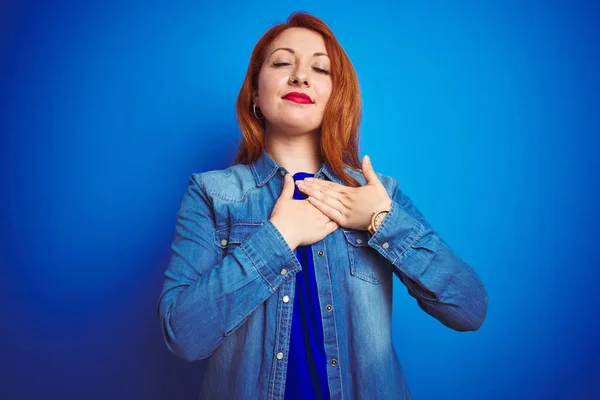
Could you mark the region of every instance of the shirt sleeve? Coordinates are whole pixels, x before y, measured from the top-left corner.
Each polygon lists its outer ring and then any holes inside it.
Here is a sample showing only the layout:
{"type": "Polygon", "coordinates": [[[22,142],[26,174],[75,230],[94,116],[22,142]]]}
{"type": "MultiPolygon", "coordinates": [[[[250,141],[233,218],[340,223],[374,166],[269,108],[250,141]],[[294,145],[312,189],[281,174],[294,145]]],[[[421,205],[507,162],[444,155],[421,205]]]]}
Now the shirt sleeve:
{"type": "Polygon", "coordinates": [[[212,202],[205,190],[201,174],[192,174],[189,179],[189,185],[184,195],[177,215],[175,233],[171,248],[171,255],[165,273],[165,278],[157,309],[163,328],[163,336],[168,349],[180,358],[190,361],[209,357],[224,339],[245,322],[253,311],[276,291],[283,281],[302,269],[299,261],[277,228],[268,220],[227,256],[222,257],[221,251],[215,243],[216,232],[212,202]]]}
{"type": "Polygon", "coordinates": [[[408,289],[408,293],[417,300],[419,307],[445,325],[457,331],[471,331],[479,329],[486,317],[488,297],[487,292],[480,278],[474,269],[453,250],[431,226],[409,197],[400,190],[398,182],[391,177],[392,181],[392,207],[378,229],[370,239],[368,244],[393,264],[395,273],[408,289]]]}

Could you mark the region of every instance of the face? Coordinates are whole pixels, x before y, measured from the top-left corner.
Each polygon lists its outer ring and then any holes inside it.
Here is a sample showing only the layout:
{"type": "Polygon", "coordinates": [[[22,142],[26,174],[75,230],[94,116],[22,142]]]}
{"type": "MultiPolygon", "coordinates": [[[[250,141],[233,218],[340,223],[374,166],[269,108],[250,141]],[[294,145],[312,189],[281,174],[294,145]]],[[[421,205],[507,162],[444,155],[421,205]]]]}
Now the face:
{"type": "Polygon", "coordinates": [[[317,131],[321,125],[325,107],[331,94],[332,88],[330,73],[330,60],[327,54],[324,40],[320,34],[304,28],[289,28],[281,33],[271,44],[266,53],[264,62],[259,73],[258,88],[253,94],[253,100],[264,116],[267,131],[275,130],[298,134],[317,131]],[[304,99],[301,95],[309,96],[304,99]]]}

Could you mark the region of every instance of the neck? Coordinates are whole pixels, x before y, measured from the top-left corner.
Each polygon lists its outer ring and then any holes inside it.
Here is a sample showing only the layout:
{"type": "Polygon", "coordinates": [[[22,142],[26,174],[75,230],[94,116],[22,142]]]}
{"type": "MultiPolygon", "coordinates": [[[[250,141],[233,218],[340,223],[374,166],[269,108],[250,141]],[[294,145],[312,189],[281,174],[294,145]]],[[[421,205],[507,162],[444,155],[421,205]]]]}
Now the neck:
{"type": "Polygon", "coordinates": [[[265,138],[265,149],[268,155],[276,162],[283,167],[293,175],[298,172],[306,172],[316,174],[321,167],[322,163],[320,152],[320,136],[319,132],[313,132],[311,133],[290,135],[266,133],[265,138]]]}

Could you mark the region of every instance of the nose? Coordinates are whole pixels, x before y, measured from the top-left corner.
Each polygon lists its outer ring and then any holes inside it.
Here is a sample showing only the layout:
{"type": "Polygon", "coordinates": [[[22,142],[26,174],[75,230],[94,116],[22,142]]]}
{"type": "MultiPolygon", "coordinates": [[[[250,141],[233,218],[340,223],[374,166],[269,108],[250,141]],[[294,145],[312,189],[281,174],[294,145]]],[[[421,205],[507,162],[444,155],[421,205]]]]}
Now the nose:
{"type": "Polygon", "coordinates": [[[292,85],[299,86],[303,86],[310,87],[310,79],[305,67],[298,65],[298,66],[293,72],[289,79],[289,81],[292,85]]]}

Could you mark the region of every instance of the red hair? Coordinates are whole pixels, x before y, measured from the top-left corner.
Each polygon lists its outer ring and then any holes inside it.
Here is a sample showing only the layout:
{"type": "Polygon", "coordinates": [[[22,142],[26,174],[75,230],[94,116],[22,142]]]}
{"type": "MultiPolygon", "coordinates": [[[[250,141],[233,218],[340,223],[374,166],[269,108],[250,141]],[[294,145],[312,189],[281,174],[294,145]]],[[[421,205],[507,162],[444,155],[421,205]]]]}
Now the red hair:
{"type": "Polygon", "coordinates": [[[234,163],[249,164],[257,159],[264,147],[264,124],[254,116],[252,109],[252,92],[258,87],[258,77],[263,64],[266,51],[274,39],[285,30],[294,27],[301,27],[314,31],[322,36],[331,61],[332,92],[325,108],[321,129],[320,149],[322,158],[328,161],[336,175],[348,186],[359,187],[360,183],[344,170],[344,167],[359,169],[361,165],[358,156],[359,137],[358,132],[361,116],[361,108],[360,93],[357,76],[352,63],[328,26],[315,16],[300,11],[290,15],[286,22],[277,25],[268,30],[260,39],[253,50],[246,76],[237,98],[236,107],[238,121],[242,132],[242,139],[234,163]]]}

